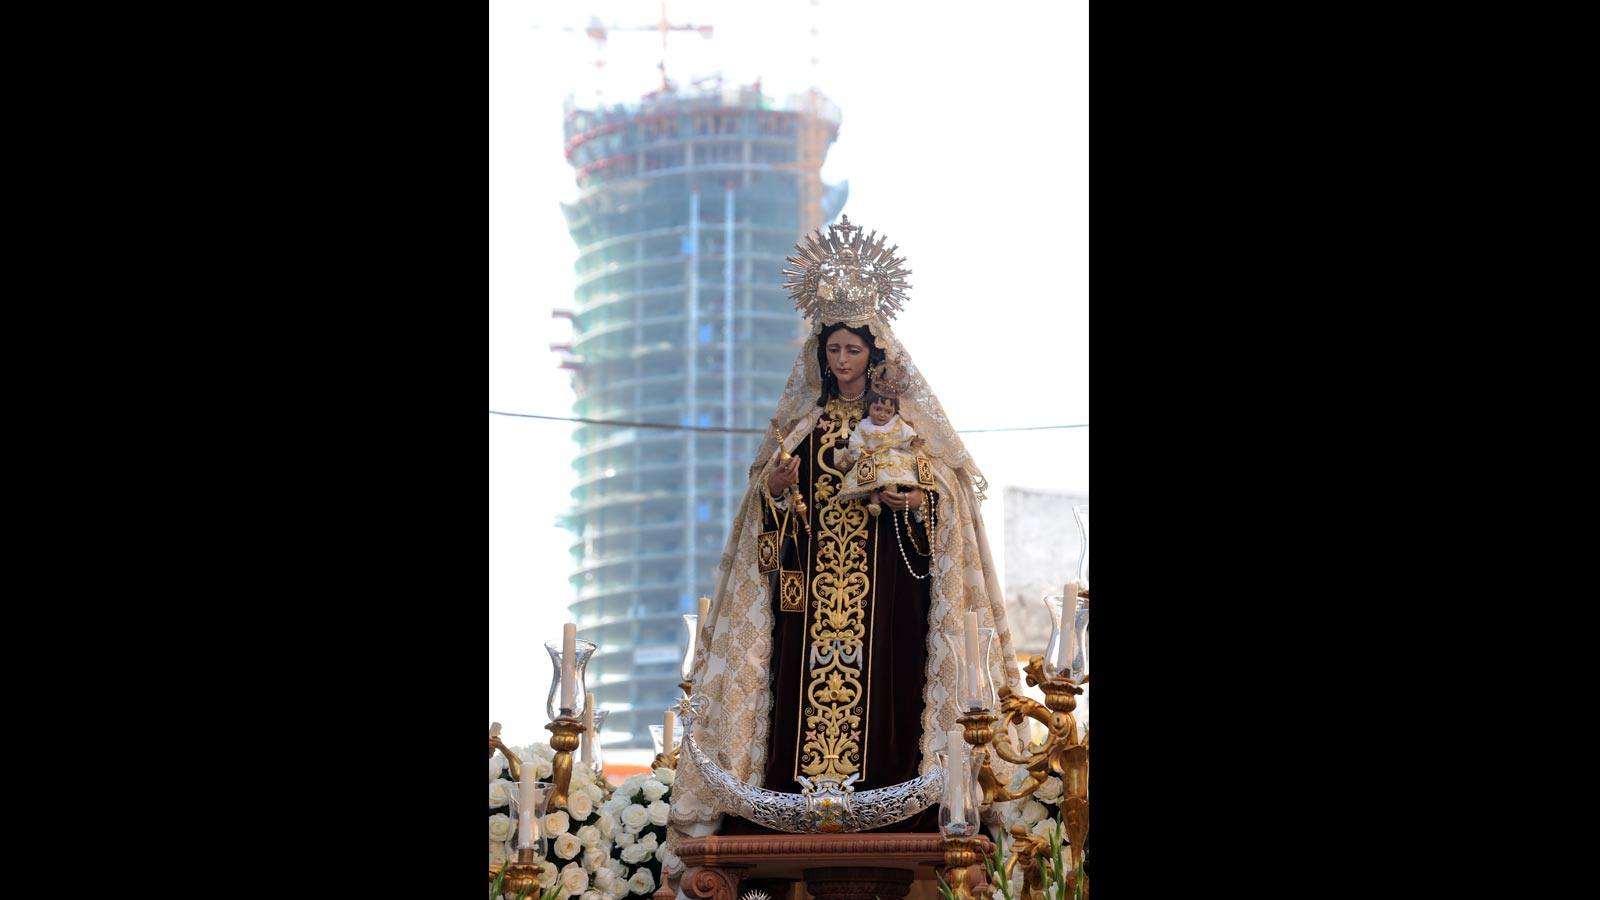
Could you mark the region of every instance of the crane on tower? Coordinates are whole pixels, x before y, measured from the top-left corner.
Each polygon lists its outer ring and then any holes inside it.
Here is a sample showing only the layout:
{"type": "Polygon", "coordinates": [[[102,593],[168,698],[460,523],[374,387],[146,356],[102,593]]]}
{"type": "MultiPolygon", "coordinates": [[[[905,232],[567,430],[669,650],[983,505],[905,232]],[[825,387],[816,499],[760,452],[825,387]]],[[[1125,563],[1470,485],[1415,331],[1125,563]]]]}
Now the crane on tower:
{"type": "Polygon", "coordinates": [[[596,70],[604,67],[604,52],[610,33],[620,31],[658,31],[661,38],[661,48],[658,66],[661,78],[661,90],[668,90],[672,86],[667,74],[666,63],[669,33],[675,31],[693,31],[708,39],[713,36],[713,25],[673,24],[668,18],[665,0],[661,0],[660,17],[656,23],[650,24],[627,25],[614,23],[603,23],[596,15],[583,30],[569,26],[563,30],[570,31],[582,30],[596,45],[596,70]]]}

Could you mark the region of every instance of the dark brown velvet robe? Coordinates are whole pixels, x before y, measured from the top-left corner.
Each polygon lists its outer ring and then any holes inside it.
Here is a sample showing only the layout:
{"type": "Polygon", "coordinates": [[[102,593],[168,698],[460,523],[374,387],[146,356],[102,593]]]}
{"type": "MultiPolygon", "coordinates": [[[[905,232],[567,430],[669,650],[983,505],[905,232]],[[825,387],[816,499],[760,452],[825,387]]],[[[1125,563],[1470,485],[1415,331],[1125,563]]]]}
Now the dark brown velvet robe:
{"type": "MultiPolygon", "coordinates": [[[[858,792],[914,779],[918,775],[930,592],[930,581],[913,577],[907,566],[918,575],[928,572],[928,529],[909,515],[902,520],[913,532],[896,539],[895,517],[885,505],[880,515],[866,517],[865,556],[871,587],[866,593],[867,651],[861,674],[868,702],[856,711],[865,718],[863,774],[853,785],[858,792]]],[[[810,535],[796,520],[783,547],[782,568],[806,573],[805,612],[785,612],[780,607],[777,571],[770,575],[769,588],[774,622],[771,682],[774,697],[763,786],[780,792],[799,793],[803,787],[796,779],[796,755],[801,745],[812,619],[817,603],[810,590],[822,566],[817,556],[823,545],[820,517],[828,499],[817,499],[820,450],[831,463],[833,446],[844,447],[845,439],[825,440],[830,424],[826,416],[793,453],[802,460],[797,483],[805,493],[811,527],[810,535]]],[[[878,831],[937,831],[937,806],[931,806],[922,813],[878,831]]],[[[730,815],[724,818],[723,834],[774,833],[769,829],[730,815]]],[[[937,513],[936,495],[924,487],[928,502],[923,511],[937,513]]],[[[769,507],[765,528],[778,529],[783,517],[774,520],[769,507]]],[[[866,499],[849,501],[865,506],[866,499]]]]}

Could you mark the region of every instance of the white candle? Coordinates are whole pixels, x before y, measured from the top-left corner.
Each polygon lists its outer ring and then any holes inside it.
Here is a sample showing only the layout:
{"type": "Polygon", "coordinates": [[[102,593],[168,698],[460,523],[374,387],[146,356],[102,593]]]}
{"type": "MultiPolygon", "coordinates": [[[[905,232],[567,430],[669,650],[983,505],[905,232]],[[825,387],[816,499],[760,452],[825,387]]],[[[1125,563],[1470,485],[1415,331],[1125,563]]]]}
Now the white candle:
{"type": "Polygon", "coordinates": [[[576,626],[572,622],[563,625],[563,646],[560,705],[563,710],[572,710],[575,706],[575,686],[576,626]]]}
{"type": "Polygon", "coordinates": [[[669,709],[664,712],[663,737],[663,754],[670,754],[673,748],[674,734],[676,715],[673,710],[669,709]]]}
{"type": "Polygon", "coordinates": [[[1063,674],[1068,674],[1075,652],[1075,621],[1078,604],[1078,583],[1070,580],[1064,587],[1060,628],[1061,635],[1055,667],[1063,674]]]}
{"type": "Polygon", "coordinates": [[[521,764],[521,785],[519,805],[519,821],[518,846],[522,848],[532,847],[535,836],[535,782],[534,767],[529,761],[521,764]]]}
{"type": "Polygon", "coordinates": [[[964,630],[964,642],[966,659],[963,669],[966,687],[963,702],[976,697],[981,680],[980,675],[978,614],[974,611],[965,613],[964,630]]]}
{"type": "Polygon", "coordinates": [[[951,790],[948,795],[952,807],[950,811],[952,821],[958,816],[964,816],[966,797],[967,746],[961,729],[947,731],[947,753],[950,768],[945,775],[950,780],[951,790]]]}
{"type": "Polygon", "coordinates": [[[581,753],[582,763],[589,764],[593,763],[593,746],[597,736],[594,729],[594,693],[586,693],[585,706],[583,714],[583,739],[581,753]]]}

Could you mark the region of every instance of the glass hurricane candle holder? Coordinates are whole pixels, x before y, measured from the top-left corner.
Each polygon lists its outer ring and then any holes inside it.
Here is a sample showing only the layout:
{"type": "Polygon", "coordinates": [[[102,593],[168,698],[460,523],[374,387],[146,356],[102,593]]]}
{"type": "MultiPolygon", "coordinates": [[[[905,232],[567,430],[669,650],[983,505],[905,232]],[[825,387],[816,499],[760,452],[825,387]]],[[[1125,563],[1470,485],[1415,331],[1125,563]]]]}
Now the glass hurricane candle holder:
{"type": "Polygon", "coordinates": [[[1077,579],[1081,590],[1087,591],[1089,587],[1089,504],[1081,504],[1073,506],[1073,515],[1081,536],[1081,547],[1077,567],[1077,579]]]}
{"type": "Polygon", "coordinates": [[[980,813],[977,801],[980,793],[978,776],[981,758],[970,748],[956,754],[961,760],[952,766],[950,752],[936,752],[936,759],[945,771],[945,783],[941,798],[939,817],[939,829],[944,838],[963,838],[975,836],[981,830],[980,813]]]}
{"type": "Polygon", "coordinates": [[[697,647],[698,627],[699,618],[697,614],[684,614],[683,620],[688,633],[687,646],[680,670],[681,680],[686,681],[691,680],[697,647]]]}
{"type": "Polygon", "coordinates": [[[600,738],[604,722],[610,711],[599,709],[598,705],[593,713],[594,731],[592,739],[592,754],[590,764],[594,773],[597,777],[603,775],[603,744],[600,738]]]}
{"type": "MultiPolygon", "coordinates": [[[[574,708],[566,712],[581,719],[586,697],[586,667],[597,648],[596,644],[590,641],[580,639],[575,642],[575,675],[576,685],[574,697],[574,708]]],[[[547,716],[552,720],[558,718],[562,711],[557,707],[561,691],[562,665],[562,649],[559,641],[546,641],[545,646],[550,655],[553,668],[550,690],[547,699],[547,716]]]]}
{"type": "Polygon", "coordinates": [[[978,662],[976,668],[977,682],[973,683],[972,661],[966,658],[963,634],[944,635],[952,653],[960,666],[959,697],[963,710],[994,710],[997,705],[996,691],[989,662],[996,631],[992,628],[978,628],[978,662]]]}
{"type": "MultiPolygon", "coordinates": [[[[536,782],[533,786],[533,812],[530,828],[533,838],[531,845],[538,857],[547,858],[547,839],[544,832],[543,820],[546,813],[549,794],[553,786],[551,782],[536,782]]],[[[513,791],[512,815],[514,821],[519,823],[517,835],[513,842],[517,849],[522,848],[520,823],[521,807],[521,787],[513,791]]]]}

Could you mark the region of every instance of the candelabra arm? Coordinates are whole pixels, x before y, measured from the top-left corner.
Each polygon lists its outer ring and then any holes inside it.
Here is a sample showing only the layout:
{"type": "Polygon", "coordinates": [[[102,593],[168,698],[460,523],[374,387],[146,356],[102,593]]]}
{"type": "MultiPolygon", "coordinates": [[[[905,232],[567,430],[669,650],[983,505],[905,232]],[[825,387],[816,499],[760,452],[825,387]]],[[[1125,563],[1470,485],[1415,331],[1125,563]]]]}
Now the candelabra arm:
{"type": "Polygon", "coordinates": [[[1028,684],[1041,687],[1047,696],[1044,704],[1011,691],[1009,687],[999,688],[1001,717],[980,710],[969,712],[957,720],[964,726],[963,737],[981,755],[979,782],[983,792],[983,805],[1020,799],[1031,795],[1053,773],[1061,776],[1068,789],[1067,796],[1081,796],[1087,809],[1087,745],[1078,741],[1076,723],[1072,713],[1082,688],[1063,675],[1046,677],[1041,656],[1031,657],[1025,668],[1028,684]],[[1048,727],[1048,739],[1038,751],[1018,751],[1009,740],[1009,726],[1022,724],[1031,718],[1048,727]],[[1030,775],[1017,789],[1007,789],[992,770],[988,748],[992,743],[995,754],[1005,761],[1025,768],[1030,775]],[[996,740],[996,720],[1003,722],[1004,740],[996,740]]]}
{"type": "Polygon", "coordinates": [[[503,754],[507,761],[507,770],[513,782],[519,782],[521,778],[521,764],[515,753],[510,750],[497,735],[489,737],[489,755],[491,759],[497,750],[503,754]]]}
{"type": "Polygon", "coordinates": [[[1012,846],[1011,853],[1003,869],[1005,879],[1009,882],[1014,871],[1020,863],[1024,876],[1024,885],[1020,900],[1047,900],[1039,863],[1041,857],[1050,858],[1050,840],[1030,833],[1025,825],[1019,824],[1011,826],[1012,846]]]}

